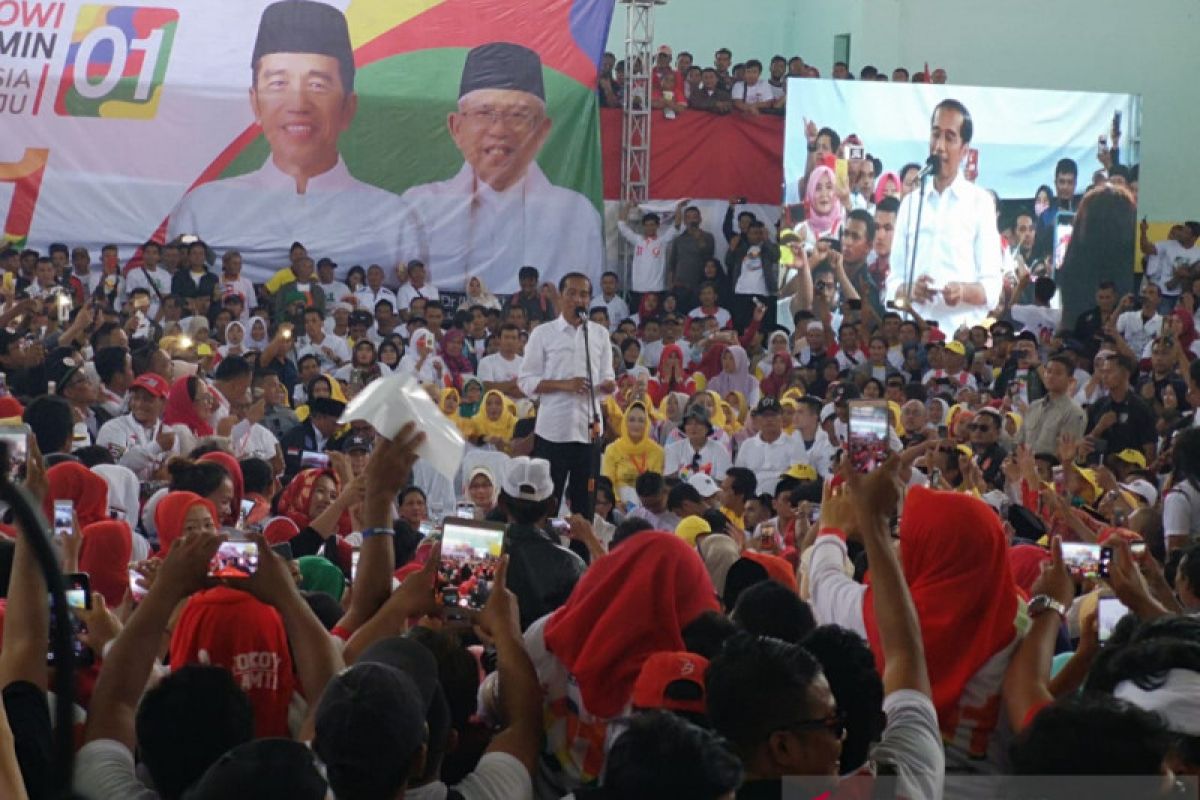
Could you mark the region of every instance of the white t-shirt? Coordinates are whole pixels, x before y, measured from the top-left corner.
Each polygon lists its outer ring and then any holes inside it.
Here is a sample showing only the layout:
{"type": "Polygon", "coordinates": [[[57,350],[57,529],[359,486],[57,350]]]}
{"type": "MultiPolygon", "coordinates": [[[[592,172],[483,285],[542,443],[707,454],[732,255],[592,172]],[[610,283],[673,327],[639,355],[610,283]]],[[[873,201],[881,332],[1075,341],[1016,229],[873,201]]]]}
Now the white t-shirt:
{"type": "Polygon", "coordinates": [[[763,268],[760,247],[751,247],[741,262],[741,268],[735,288],[735,295],[758,295],[763,296],[768,294],[763,268]]]}
{"type": "Polygon", "coordinates": [[[1162,326],[1162,316],[1156,313],[1148,319],[1143,318],[1141,310],[1132,310],[1121,313],[1118,317],[1116,326],[1118,334],[1123,338],[1134,353],[1142,353],[1150,342],[1161,334],[1162,326]]]}
{"type": "Polygon", "coordinates": [[[1195,244],[1190,248],[1185,248],[1178,242],[1171,239],[1155,243],[1156,253],[1147,260],[1145,276],[1156,285],[1164,296],[1176,297],[1180,295],[1184,282],[1179,286],[1168,288],[1167,284],[1173,277],[1176,266],[1188,266],[1200,260],[1200,244],[1195,244]]]}
{"type": "Polygon", "coordinates": [[[751,85],[743,81],[735,82],[732,92],[732,99],[745,101],[749,104],[756,104],[762,102],[775,101],[775,95],[770,85],[766,81],[760,80],[751,85]]]}
{"type": "Polygon", "coordinates": [[[1061,309],[1032,305],[1017,305],[1012,307],[1011,314],[1013,320],[1023,325],[1025,329],[1033,332],[1040,338],[1051,336],[1061,327],[1061,309]]]}
{"type": "Polygon", "coordinates": [[[317,357],[320,362],[322,371],[330,371],[347,362],[351,357],[350,350],[345,340],[340,337],[327,334],[319,344],[314,342],[307,336],[297,339],[296,344],[295,357],[297,362],[306,355],[311,354],[317,357]],[[327,347],[329,353],[325,352],[327,347]]]}
{"type": "Polygon", "coordinates": [[[1163,518],[1164,536],[1186,536],[1194,538],[1200,535],[1200,492],[1191,483],[1183,482],[1175,486],[1165,497],[1163,503],[1163,518]]]}
{"type": "Polygon", "coordinates": [[[518,355],[511,360],[507,360],[499,353],[494,353],[479,360],[477,371],[477,377],[486,383],[497,383],[516,380],[519,374],[523,361],[522,356],[518,355]]]}
{"type": "Polygon", "coordinates": [[[400,304],[399,310],[406,310],[410,308],[413,299],[420,297],[424,299],[428,302],[440,302],[440,295],[437,288],[427,283],[419,289],[412,286],[411,281],[401,286],[396,293],[397,300],[400,304]]]}
{"type": "Polygon", "coordinates": [[[159,794],[146,786],[137,776],[133,754],[119,741],[107,739],[99,739],[87,743],[77,753],[74,768],[74,788],[91,800],[158,800],[159,794]]]}
{"type": "Polygon", "coordinates": [[[689,312],[689,318],[702,320],[711,317],[717,319],[719,328],[723,329],[729,326],[731,322],[731,315],[729,311],[724,308],[718,306],[713,314],[706,313],[701,307],[697,307],[689,312]]]}
{"type": "Polygon", "coordinates": [[[258,458],[269,462],[277,455],[278,440],[270,430],[258,423],[252,423],[247,420],[242,420],[235,425],[231,432],[231,440],[235,456],[240,459],[251,458],[258,458]]]}

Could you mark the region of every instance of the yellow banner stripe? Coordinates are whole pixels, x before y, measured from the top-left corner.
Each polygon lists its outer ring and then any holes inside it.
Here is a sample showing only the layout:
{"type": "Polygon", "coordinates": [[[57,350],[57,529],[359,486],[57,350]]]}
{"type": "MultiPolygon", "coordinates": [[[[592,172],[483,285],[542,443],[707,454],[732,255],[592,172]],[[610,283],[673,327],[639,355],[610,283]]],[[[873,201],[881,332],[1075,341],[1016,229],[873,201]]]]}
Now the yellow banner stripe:
{"type": "Polygon", "coordinates": [[[353,48],[357,48],[418,15],[440,4],[444,0],[353,0],[347,10],[346,14],[353,48]]]}

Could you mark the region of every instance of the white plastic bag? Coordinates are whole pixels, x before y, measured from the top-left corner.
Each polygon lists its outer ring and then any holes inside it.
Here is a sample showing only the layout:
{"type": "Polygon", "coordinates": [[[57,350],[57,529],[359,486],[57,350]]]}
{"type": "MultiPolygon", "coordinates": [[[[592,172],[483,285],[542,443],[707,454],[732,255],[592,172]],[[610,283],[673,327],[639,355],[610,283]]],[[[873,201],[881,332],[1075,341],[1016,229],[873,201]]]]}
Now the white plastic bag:
{"type": "Polygon", "coordinates": [[[415,422],[417,429],[425,433],[426,439],[417,449],[418,455],[449,480],[453,481],[465,451],[465,441],[456,426],[436,405],[422,386],[408,373],[397,373],[372,382],[350,401],[339,421],[342,425],[358,419],[370,423],[378,434],[391,440],[407,422],[415,422]]]}

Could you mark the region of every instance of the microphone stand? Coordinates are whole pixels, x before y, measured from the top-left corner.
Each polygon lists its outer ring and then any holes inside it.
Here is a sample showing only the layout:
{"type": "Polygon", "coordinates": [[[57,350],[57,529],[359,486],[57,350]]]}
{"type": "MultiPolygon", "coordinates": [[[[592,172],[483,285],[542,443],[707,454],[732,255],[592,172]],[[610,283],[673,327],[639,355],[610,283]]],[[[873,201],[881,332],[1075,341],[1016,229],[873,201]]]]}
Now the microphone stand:
{"type": "Polygon", "coordinates": [[[912,248],[910,253],[905,286],[906,298],[906,304],[911,312],[913,303],[912,292],[914,278],[916,257],[918,248],[924,201],[926,182],[933,170],[922,170],[919,187],[920,194],[918,201],[916,224],[913,234],[912,248]]]}
{"type": "MultiPolygon", "coordinates": [[[[589,468],[587,487],[590,507],[589,516],[593,514],[596,501],[596,476],[599,470],[597,462],[598,446],[602,433],[602,423],[601,416],[597,408],[592,366],[590,355],[589,320],[581,306],[575,310],[581,321],[585,346],[585,363],[591,418],[589,426],[588,456],[589,468]]],[[[572,509],[572,513],[580,513],[580,510],[572,509]]],[[[588,522],[592,521],[589,517],[588,522]]]]}

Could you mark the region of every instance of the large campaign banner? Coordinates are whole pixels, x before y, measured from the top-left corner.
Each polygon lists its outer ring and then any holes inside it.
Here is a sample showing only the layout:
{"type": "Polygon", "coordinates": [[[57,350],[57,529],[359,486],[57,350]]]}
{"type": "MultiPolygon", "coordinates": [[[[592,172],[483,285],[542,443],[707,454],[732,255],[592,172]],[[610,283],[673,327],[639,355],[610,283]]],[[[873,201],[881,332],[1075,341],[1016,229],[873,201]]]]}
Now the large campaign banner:
{"type": "Polygon", "coordinates": [[[114,242],[128,259],[145,240],[198,236],[217,252],[240,251],[248,277],[261,281],[288,262],[289,246],[301,241],[313,258],[331,257],[343,277],[350,266],[379,264],[391,275],[395,265],[419,258],[439,288],[459,292],[473,276],[498,293],[517,290],[517,268],[532,264],[552,279],[571,269],[597,274],[602,263],[600,142],[594,83],[615,0],[151,0],[144,4],[100,4],[66,0],[0,0],[0,213],[5,241],[44,250],[53,241],[91,248],[114,242]]]}

